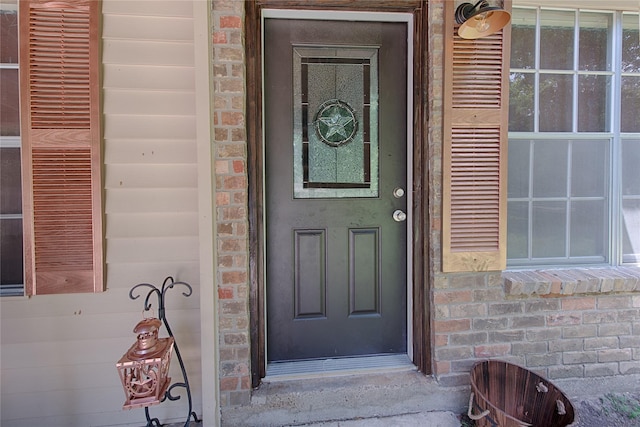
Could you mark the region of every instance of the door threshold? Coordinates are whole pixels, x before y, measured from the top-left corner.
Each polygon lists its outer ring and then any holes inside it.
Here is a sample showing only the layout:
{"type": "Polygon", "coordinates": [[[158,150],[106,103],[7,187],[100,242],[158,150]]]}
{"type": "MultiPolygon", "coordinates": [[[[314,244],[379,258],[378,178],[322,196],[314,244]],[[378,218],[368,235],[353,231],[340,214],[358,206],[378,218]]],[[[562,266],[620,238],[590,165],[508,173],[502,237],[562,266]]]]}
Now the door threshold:
{"type": "Polygon", "coordinates": [[[376,372],[404,371],[415,370],[417,369],[406,354],[386,354],[382,355],[376,355],[356,357],[334,358],[308,360],[284,362],[268,362],[266,376],[263,381],[277,381],[319,377],[342,376],[376,372]]]}

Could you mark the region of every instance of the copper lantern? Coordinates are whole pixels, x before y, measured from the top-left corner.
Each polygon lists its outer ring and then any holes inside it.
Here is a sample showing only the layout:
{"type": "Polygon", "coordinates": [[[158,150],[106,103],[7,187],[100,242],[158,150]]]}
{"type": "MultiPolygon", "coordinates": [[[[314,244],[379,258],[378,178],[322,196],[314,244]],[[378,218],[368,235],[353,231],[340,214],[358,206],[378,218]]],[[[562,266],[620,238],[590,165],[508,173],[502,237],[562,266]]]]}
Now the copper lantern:
{"type": "Polygon", "coordinates": [[[158,338],[158,333],[162,322],[156,318],[147,318],[139,322],[133,331],[137,336],[137,340],[121,358],[116,365],[121,379],[126,398],[123,409],[129,409],[149,406],[160,403],[163,399],[170,382],[168,375],[170,362],[174,343],[174,337],[158,338]]]}

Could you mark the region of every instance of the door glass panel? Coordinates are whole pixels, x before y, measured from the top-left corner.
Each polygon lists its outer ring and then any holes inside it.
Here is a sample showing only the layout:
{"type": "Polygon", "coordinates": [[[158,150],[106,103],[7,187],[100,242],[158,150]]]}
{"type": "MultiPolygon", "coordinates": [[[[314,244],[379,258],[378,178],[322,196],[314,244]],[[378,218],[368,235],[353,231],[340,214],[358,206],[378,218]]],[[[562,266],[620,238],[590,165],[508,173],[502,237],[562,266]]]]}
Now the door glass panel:
{"type": "Polygon", "coordinates": [[[293,60],[294,88],[294,124],[293,128],[294,156],[294,198],[329,198],[378,197],[378,47],[318,47],[296,46],[294,50],[293,60]]]}

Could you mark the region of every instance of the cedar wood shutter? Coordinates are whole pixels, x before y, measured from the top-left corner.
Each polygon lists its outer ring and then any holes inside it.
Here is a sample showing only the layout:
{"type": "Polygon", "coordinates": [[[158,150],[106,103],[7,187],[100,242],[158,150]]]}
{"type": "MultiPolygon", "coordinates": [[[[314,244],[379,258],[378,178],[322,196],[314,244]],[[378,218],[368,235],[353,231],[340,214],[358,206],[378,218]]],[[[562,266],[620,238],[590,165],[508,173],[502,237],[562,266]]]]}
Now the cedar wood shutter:
{"type": "MultiPolygon", "coordinates": [[[[445,52],[443,142],[443,272],[503,270],[506,266],[506,195],[509,54],[510,46],[510,25],[494,35],[474,40],[465,40],[458,36],[453,12],[459,2],[446,1],[445,6],[445,52]]],[[[504,8],[511,11],[511,1],[504,0],[504,8]]]]}
{"type": "Polygon", "coordinates": [[[99,26],[100,2],[89,0],[44,1],[40,0],[21,0],[19,12],[20,26],[20,73],[22,137],[23,211],[25,260],[25,286],[27,295],[101,291],[103,287],[101,148],[99,80],[99,26]]]}

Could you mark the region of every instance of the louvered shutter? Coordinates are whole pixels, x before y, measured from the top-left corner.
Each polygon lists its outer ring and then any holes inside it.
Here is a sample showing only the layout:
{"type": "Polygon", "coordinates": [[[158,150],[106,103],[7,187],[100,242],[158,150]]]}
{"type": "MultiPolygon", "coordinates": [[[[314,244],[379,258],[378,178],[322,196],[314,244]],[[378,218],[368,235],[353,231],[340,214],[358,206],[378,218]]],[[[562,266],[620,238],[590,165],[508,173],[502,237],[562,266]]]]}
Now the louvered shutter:
{"type": "Polygon", "coordinates": [[[39,1],[21,0],[19,12],[20,26],[20,69],[23,170],[23,213],[25,232],[25,291],[28,295],[79,292],[95,292],[103,289],[101,166],[99,75],[99,24],[100,2],[91,0],[39,1]]]}
{"type": "MultiPolygon", "coordinates": [[[[443,272],[503,270],[506,266],[506,178],[508,110],[508,81],[510,37],[510,26],[491,36],[474,40],[465,40],[458,36],[454,16],[456,2],[445,2],[445,52],[443,142],[443,272]]],[[[511,10],[511,1],[505,1],[504,9],[511,10]]]]}

